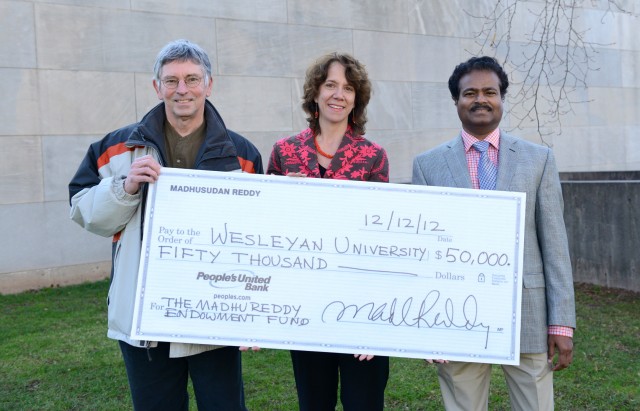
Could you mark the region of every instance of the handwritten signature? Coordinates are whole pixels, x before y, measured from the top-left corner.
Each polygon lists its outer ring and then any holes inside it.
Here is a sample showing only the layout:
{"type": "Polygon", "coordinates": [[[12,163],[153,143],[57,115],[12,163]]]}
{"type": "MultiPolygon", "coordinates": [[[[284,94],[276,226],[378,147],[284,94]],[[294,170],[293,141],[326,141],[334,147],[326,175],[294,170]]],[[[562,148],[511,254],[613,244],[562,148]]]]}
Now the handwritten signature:
{"type": "Polygon", "coordinates": [[[334,315],[336,322],[347,321],[352,321],[378,323],[387,323],[393,326],[426,327],[431,328],[440,327],[458,329],[474,330],[479,329],[486,332],[485,349],[487,348],[490,331],[490,326],[478,321],[478,304],[474,295],[467,295],[462,306],[462,316],[456,320],[456,311],[454,307],[454,303],[450,297],[445,299],[443,308],[436,308],[441,297],[440,291],[432,290],[420,301],[415,301],[412,296],[402,302],[396,297],[389,303],[368,302],[361,305],[349,304],[342,301],[333,301],[324,308],[321,318],[323,322],[334,321],[334,315]]]}

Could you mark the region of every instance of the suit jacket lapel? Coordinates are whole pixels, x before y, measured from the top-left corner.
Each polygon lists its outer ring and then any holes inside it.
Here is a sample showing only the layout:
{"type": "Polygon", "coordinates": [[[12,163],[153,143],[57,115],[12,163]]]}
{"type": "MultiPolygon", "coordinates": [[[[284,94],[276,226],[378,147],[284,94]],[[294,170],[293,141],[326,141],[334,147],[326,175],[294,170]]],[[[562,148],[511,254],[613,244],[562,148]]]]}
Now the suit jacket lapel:
{"type": "MultiPolygon", "coordinates": [[[[500,139],[500,146],[498,164],[498,171],[496,185],[496,190],[508,191],[518,163],[518,139],[505,133],[501,132],[500,139]]],[[[464,188],[473,188],[467,164],[466,154],[464,148],[464,144],[460,135],[456,138],[448,143],[448,149],[444,155],[445,161],[454,182],[455,187],[464,188]]]]}
{"type": "Polygon", "coordinates": [[[511,182],[516,170],[519,154],[517,149],[518,145],[518,139],[502,132],[500,134],[500,145],[498,163],[498,171],[496,185],[496,190],[508,191],[511,184],[511,182]]]}
{"type": "Polygon", "coordinates": [[[446,151],[444,156],[448,168],[454,181],[455,187],[462,188],[473,188],[467,164],[466,155],[463,141],[460,135],[448,144],[449,150],[446,151]]]}

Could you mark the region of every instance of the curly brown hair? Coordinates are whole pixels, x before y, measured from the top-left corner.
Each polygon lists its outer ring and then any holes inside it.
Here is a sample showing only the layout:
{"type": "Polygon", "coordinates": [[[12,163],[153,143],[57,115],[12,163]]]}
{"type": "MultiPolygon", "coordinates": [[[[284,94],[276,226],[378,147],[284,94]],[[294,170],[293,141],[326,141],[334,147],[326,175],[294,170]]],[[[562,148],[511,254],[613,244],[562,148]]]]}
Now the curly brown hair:
{"type": "Polygon", "coordinates": [[[307,69],[303,90],[303,97],[302,108],[308,114],[307,121],[310,127],[315,134],[319,134],[320,130],[319,121],[314,116],[317,106],[315,99],[318,95],[321,86],[327,78],[330,65],[334,62],[338,62],[345,67],[345,74],[347,81],[355,90],[355,98],[354,107],[349,116],[349,124],[356,135],[365,135],[365,126],[367,121],[366,108],[371,97],[372,87],[365,66],[349,54],[333,52],[320,58],[307,69]]]}

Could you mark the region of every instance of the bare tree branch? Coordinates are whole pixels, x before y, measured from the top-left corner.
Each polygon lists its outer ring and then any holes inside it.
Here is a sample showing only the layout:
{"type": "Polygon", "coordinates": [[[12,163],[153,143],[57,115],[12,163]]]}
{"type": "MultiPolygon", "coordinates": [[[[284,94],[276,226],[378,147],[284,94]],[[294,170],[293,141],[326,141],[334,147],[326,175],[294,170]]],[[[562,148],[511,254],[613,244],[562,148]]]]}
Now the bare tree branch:
{"type": "MultiPolygon", "coordinates": [[[[585,0],[547,0],[541,3],[528,3],[523,0],[497,0],[492,10],[484,16],[471,16],[483,20],[482,30],[477,34],[477,42],[480,47],[480,54],[499,55],[503,65],[509,73],[512,86],[508,99],[511,114],[516,120],[512,127],[521,129],[533,122],[543,144],[549,145],[545,138],[552,134],[562,134],[562,117],[573,112],[574,105],[589,101],[577,96],[579,90],[587,87],[588,72],[600,70],[594,64],[594,55],[598,53],[597,47],[610,45],[586,41],[588,29],[580,30],[577,24],[581,7],[585,0]],[[517,28],[514,24],[524,22],[521,15],[524,11],[533,16],[531,29],[526,35],[526,40],[520,48],[513,38],[517,28]]],[[[607,5],[601,20],[602,25],[607,14],[612,13],[632,14],[621,6],[618,0],[607,0],[607,5]]]]}

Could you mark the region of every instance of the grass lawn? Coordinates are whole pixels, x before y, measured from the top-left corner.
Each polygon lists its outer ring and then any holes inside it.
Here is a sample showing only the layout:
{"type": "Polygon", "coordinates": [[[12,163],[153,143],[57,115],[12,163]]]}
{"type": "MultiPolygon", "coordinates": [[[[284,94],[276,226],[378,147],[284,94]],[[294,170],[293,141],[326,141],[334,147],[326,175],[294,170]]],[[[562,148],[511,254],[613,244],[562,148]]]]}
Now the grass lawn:
{"type": "MultiPolygon", "coordinates": [[[[106,337],[106,299],[108,282],[103,282],[0,296],[0,410],[131,410],[128,387],[123,362],[116,342],[106,337]]],[[[588,285],[576,285],[578,328],[575,338],[574,362],[570,369],[555,374],[556,410],[640,410],[640,295],[588,285]]],[[[259,352],[242,354],[247,402],[249,410],[297,410],[294,384],[288,352],[277,350],[263,350],[259,352]]],[[[386,393],[386,408],[390,410],[442,410],[442,405],[434,366],[427,365],[421,360],[392,358],[390,378],[386,393]]],[[[509,410],[508,396],[500,368],[494,365],[490,401],[490,410],[509,410]]]]}

